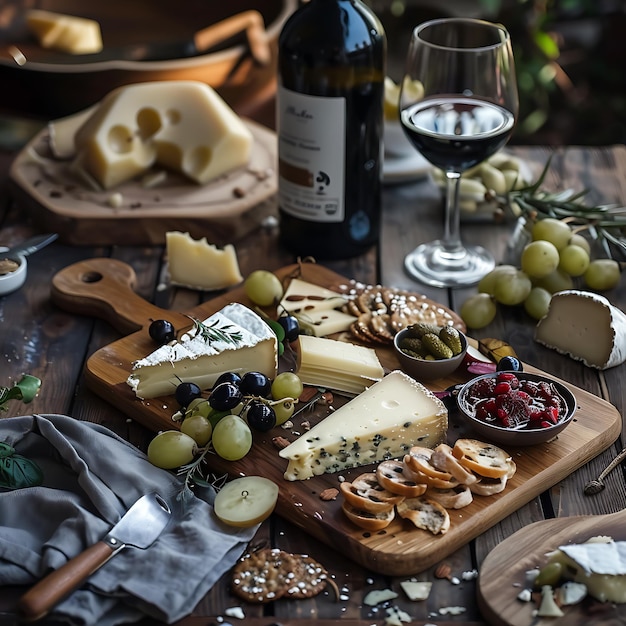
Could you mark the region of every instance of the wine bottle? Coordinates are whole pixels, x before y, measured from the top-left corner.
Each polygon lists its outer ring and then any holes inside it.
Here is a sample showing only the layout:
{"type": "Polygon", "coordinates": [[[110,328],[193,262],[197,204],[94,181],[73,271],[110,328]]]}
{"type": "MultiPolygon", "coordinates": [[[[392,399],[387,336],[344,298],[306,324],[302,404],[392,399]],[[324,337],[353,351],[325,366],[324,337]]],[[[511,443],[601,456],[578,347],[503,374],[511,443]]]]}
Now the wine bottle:
{"type": "Polygon", "coordinates": [[[383,146],[383,104],[386,55],[386,40],[382,24],[369,8],[359,0],[311,0],[299,8],[287,21],[279,37],[278,56],[277,130],[278,138],[278,196],[281,244],[296,255],[327,259],[349,258],[363,253],[378,240],[380,227],[383,146]]]}

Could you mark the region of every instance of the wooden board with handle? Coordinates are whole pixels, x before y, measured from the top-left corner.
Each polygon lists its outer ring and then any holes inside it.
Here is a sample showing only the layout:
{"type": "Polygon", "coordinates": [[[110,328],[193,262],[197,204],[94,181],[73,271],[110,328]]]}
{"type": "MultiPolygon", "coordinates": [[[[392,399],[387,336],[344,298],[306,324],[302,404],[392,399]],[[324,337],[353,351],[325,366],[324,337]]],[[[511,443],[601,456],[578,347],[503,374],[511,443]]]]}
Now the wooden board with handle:
{"type": "Polygon", "coordinates": [[[540,619],[532,615],[537,606],[534,602],[522,602],[517,599],[518,592],[527,586],[526,572],[543,566],[546,562],[546,555],[562,545],[584,542],[595,536],[609,536],[618,541],[626,541],[626,510],[606,515],[589,515],[559,518],[535,522],[519,530],[496,546],[485,559],[481,567],[477,590],[480,610],[486,621],[493,626],[575,626],[586,626],[590,624],[623,624],[626,619],[626,604],[601,603],[588,598],[578,605],[563,607],[564,616],[540,619]]]}
{"type": "MultiPolygon", "coordinates": [[[[450,512],[451,526],[447,534],[435,536],[411,526],[407,521],[396,519],[382,532],[368,533],[352,525],[341,511],[341,498],[325,501],[319,496],[325,489],[338,489],[340,476],[349,480],[372,467],[365,467],[293,482],[283,479],[287,462],[280,458],[271,438],[278,435],[293,440],[301,433],[305,419],[313,425],[328,414],[328,407],[321,407],[295,420],[291,431],[279,427],[267,433],[255,433],[252,451],[240,461],[228,462],[210,455],[211,470],[216,473],[264,475],[279,484],[278,513],[307,532],[371,570],[384,574],[397,575],[414,574],[426,569],[465,544],[610,446],[621,431],[621,418],[615,407],[590,393],[568,385],[575,395],[579,406],[575,420],[555,441],[530,448],[508,450],[517,465],[517,472],[502,493],[488,497],[476,497],[468,507],[450,512]]],[[[95,352],[86,365],[86,381],[92,389],[134,419],[154,431],[177,427],[171,417],[178,407],[173,397],[142,401],[137,399],[126,382],[133,361],[152,352],[156,347],[146,331],[151,319],[168,318],[178,329],[191,325],[187,315],[158,309],[132,292],[134,272],[125,264],[109,259],[91,259],[66,268],[54,277],[52,291],[54,301],[66,310],[105,318],[127,336],[95,352]]],[[[331,289],[346,285],[348,280],[319,265],[303,264],[301,278],[331,289]]],[[[250,304],[240,287],[194,308],[189,314],[203,319],[232,301],[250,304]]],[[[471,378],[459,370],[453,377],[427,384],[434,391],[471,378]]],[[[382,363],[389,370],[399,367],[395,355],[388,348],[376,348],[382,363]]],[[[465,434],[450,414],[449,443],[465,434]]],[[[298,270],[298,266],[290,266],[277,273],[285,281],[298,270]]],[[[335,396],[336,407],[347,400],[335,396]]]]}

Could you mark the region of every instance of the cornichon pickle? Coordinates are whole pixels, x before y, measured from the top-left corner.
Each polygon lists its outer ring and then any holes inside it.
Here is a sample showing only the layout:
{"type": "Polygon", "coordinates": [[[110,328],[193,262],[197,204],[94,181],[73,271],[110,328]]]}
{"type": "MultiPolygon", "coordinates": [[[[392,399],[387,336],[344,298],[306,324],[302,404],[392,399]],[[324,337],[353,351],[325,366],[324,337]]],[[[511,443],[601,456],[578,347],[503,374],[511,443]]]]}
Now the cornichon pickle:
{"type": "Polygon", "coordinates": [[[427,349],[429,353],[438,359],[444,359],[451,358],[454,356],[451,348],[442,341],[436,333],[427,333],[422,336],[422,342],[427,349]]]}
{"type": "Polygon", "coordinates": [[[459,331],[455,328],[450,326],[445,326],[439,333],[439,337],[452,351],[454,355],[458,355],[462,350],[462,344],[460,335],[459,331]]]}
{"type": "Polygon", "coordinates": [[[404,337],[400,344],[400,349],[407,353],[412,353],[411,356],[416,356],[419,358],[423,358],[428,354],[428,350],[424,347],[423,343],[420,338],[414,337],[404,337]]]}
{"type": "Polygon", "coordinates": [[[563,564],[555,561],[547,564],[542,568],[540,570],[534,582],[534,587],[539,588],[545,585],[553,586],[557,585],[561,578],[563,573],[563,564]]]}
{"type": "Polygon", "coordinates": [[[440,327],[436,325],[423,322],[419,322],[408,326],[408,335],[412,337],[422,338],[426,333],[433,333],[437,336],[440,331],[440,327]]]}

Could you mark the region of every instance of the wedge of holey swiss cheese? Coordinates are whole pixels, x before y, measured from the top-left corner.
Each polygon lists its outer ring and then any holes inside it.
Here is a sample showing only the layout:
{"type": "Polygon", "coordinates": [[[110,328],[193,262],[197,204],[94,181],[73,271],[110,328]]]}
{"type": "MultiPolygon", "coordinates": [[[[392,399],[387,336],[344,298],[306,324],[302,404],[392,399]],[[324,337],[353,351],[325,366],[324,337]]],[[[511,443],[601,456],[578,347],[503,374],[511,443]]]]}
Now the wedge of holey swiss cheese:
{"type": "Polygon", "coordinates": [[[583,362],[590,367],[603,370],[616,366],[626,361],[626,314],[608,301],[605,297],[591,292],[572,290],[567,290],[553,294],[548,312],[538,323],[535,332],[535,340],[545,346],[583,362]]]}

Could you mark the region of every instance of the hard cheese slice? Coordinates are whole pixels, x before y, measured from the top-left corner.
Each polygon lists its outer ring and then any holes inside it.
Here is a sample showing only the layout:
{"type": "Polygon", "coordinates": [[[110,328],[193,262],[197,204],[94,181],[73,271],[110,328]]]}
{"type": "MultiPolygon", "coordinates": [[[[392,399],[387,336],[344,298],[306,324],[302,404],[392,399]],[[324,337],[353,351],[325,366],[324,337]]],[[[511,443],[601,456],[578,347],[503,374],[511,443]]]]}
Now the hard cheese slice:
{"type": "Polygon", "coordinates": [[[596,369],[606,369],[620,364],[626,360],[626,314],[612,304],[604,297],[594,293],[575,290],[567,290],[552,295],[548,314],[538,322],[535,332],[535,340],[544,345],[596,369]]]}
{"type": "Polygon", "coordinates": [[[157,81],[124,86],[110,92],[76,134],[75,141],[77,152],[75,168],[83,168],[104,188],[113,187],[142,173],[156,163],[181,173],[198,183],[203,184],[231,170],[244,165],[249,161],[253,140],[251,132],[237,115],[211,87],[198,81],[157,81]]]}
{"type": "Polygon", "coordinates": [[[340,332],[347,331],[357,318],[341,311],[332,309],[330,310],[316,310],[298,313],[295,313],[301,329],[305,332],[318,337],[323,337],[340,332]]]}
{"type": "Polygon", "coordinates": [[[325,473],[331,473],[388,459],[402,457],[415,445],[434,447],[445,440],[447,432],[448,414],[443,402],[421,384],[397,369],[337,410],[281,451],[279,455],[289,461],[284,477],[288,480],[302,480],[325,473]]]}
{"type": "Polygon", "coordinates": [[[170,280],[174,284],[204,290],[217,290],[238,284],[243,280],[239,267],[235,249],[232,244],[228,244],[221,250],[207,242],[206,238],[197,241],[192,239],[189,234],[175,231],[166,232],[166,248],[170,280]]]}
{"type": "Polygon", "coordinates": [[[305,281],[294,277],[289,284],[278,307],[278,315],[284,312],[295,313],[310,313],[314,311],[331,310],[339,307],[347,302],[346,298],[340,294],[320,286],[305,281]]]}
{"type": "Polygon", "coordinates": [[[127,382],[133,389],[138,397],[147,399],[172,394],[179,382],[194,382],[203,389],[209,389],[222,373],[231,371],[242,373],[256,370],[271,378],[275,377],[277,370],[277,339],[270,327],[253,311],[238,303],[232,303],[202,322],[207,328],[224,332],[224,339],[208,339],[199,333],[190,333],[174,343],[162,346],[146,357],[135,362],[127,382]]]}
{"type": "Polygon", "coordinates": [[[353,394],[361,393],[368,386],[382,378],[384,374],[383,368],[374,350],[367,347],[331,339],[306,335],[300,335],[298,345],[298,356],[297,373],[304,384],[324,387],[353,394]]]}

